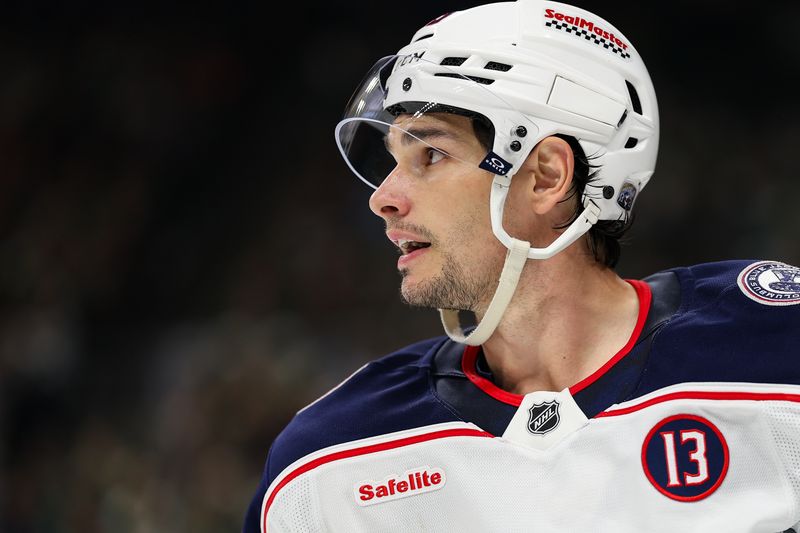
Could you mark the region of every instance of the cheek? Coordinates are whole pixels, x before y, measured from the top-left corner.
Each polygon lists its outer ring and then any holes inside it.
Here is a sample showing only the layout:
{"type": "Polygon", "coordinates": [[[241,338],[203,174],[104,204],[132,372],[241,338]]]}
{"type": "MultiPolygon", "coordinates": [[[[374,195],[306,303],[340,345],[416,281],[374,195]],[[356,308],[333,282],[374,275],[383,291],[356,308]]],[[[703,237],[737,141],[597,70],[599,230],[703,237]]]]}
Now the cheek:
{"type": "Polygon", "coordinates": [[[505,248],[494,235],[492,231],[488,205],[478,205],[462,211],[454,219],[447,232],[447,252],[465,259],[467,263],[472,262],[483,262],[498,255],[502,257],[505,253],[505,248]]]}
{"type": "Polygon", "coordinates": [[[448,192],[439,196],[440,202],[433,208],[447,219],[443,225],[442,242],[443,248],[451,255],[465,258],[484,256],[500,251],[501,255],[505,253],[505,248],[496,238],[491,230],[490,199],[491,177],[483,171],[471,174],[460,174],[454,181],[448,192]]]}
{"type": "Polygon", "coordinates": [[[528,217],[526,217],[527,207],[524,197],[516,190],[512,179],[512,187],[506,199],[503,218],[503,226],[508,234],[516,238],[526,240],[527,227],[525,222],[528,217]]]}

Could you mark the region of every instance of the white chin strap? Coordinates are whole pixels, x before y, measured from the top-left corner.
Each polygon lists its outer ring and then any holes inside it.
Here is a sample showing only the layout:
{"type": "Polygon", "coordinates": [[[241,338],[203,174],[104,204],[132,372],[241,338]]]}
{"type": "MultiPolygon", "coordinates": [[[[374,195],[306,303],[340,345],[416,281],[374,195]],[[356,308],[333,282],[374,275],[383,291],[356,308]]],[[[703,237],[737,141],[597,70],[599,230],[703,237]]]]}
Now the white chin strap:
{"type": "Polygon", "coordinates": [[[575,221],[552,243],[544,248],[533,248],[529,242],[511,238],[502,226],[504,205],[512,177],[496,175],[493,182],[490,199],[490,211],[492,228],[495,235],[508,250],[496,291],[481,321],[469,335],[465,335],[460,323],[459,310],[439,309],[444,328],[448,336],[456,342],[474,346],[482,345],[493,333],[499,324],[515,292],[522,271],[528,259],[547,259],[566,248],[587,232],[599,220],[600,208],[588,198],[584,201],[584,209],[575,221]]]}

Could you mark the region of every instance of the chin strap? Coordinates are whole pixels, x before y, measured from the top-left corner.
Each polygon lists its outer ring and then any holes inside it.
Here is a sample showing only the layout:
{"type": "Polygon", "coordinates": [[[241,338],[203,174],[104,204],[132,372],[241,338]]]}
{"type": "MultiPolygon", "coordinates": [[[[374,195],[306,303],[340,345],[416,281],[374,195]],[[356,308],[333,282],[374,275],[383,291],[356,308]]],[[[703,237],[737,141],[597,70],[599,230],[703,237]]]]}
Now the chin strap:
{"type": "Polygon", "coordinates": [[[461,326],[458,310],[439,309],[440,314],[445,331],[450,338],[456,342],[474,346],[480,346],[493,334],[514,294],[522,271],[528,259],[547,259],[566,248],[587,232],[599,220],[600,208],[588,198],[584,202],[584,209],[577,218],[555,241],[545,248],[535,248],[528,242],[513,238],[502,228],[502,222],[505,200],[510,183],[510,176],[495,175],[490,197],[491,220],[494,234],[508,249],[504,265],[496,291],[482,320],[469,335],[465,335],[461,326]]]}
{"type": "Polygon", "coordinates": [[[449,337],[454,341],[474,346],[480,345],[490,337],[498,325],[515,291],[521,272],[527,261],[530,248],[530,243],[512,238],[511,246],[508,251],[498,285],[494,295],[483,318],[477,326],[470,334],[465,336],[460,324],[459,311],[439,309],[444,328],[449,337]]]}

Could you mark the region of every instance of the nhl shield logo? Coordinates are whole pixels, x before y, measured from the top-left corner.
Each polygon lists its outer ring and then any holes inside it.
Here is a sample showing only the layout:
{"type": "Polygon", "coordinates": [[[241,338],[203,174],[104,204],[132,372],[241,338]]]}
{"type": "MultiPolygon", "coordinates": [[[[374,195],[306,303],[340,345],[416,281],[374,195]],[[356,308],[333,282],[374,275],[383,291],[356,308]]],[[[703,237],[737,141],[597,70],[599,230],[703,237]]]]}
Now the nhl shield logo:
{"type": "Polygon", "coordinates": [[[538,435],[543,435],[550,431],[554,430],[558,425],[560,421],[559,408],[559,403],[553,399],[553,401],[534,404],[529,410],[529,419],[527,427],[530,433],[538,435]]]}

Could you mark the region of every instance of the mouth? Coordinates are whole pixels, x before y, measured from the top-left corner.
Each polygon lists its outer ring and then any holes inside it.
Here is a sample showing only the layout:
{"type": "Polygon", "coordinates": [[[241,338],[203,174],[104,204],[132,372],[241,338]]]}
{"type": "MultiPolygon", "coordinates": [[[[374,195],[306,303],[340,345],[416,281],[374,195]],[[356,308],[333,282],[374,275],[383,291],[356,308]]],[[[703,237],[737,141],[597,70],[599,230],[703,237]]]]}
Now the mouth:
{"type": "Polygon", "coordinates": [[[430,247],[431,243],[427,242],[417,241],[405,239],[398,239],[395,243],[399,250],[401,255],[405,256],[411,254],[416,251],[422,249],[430,247]]]}

